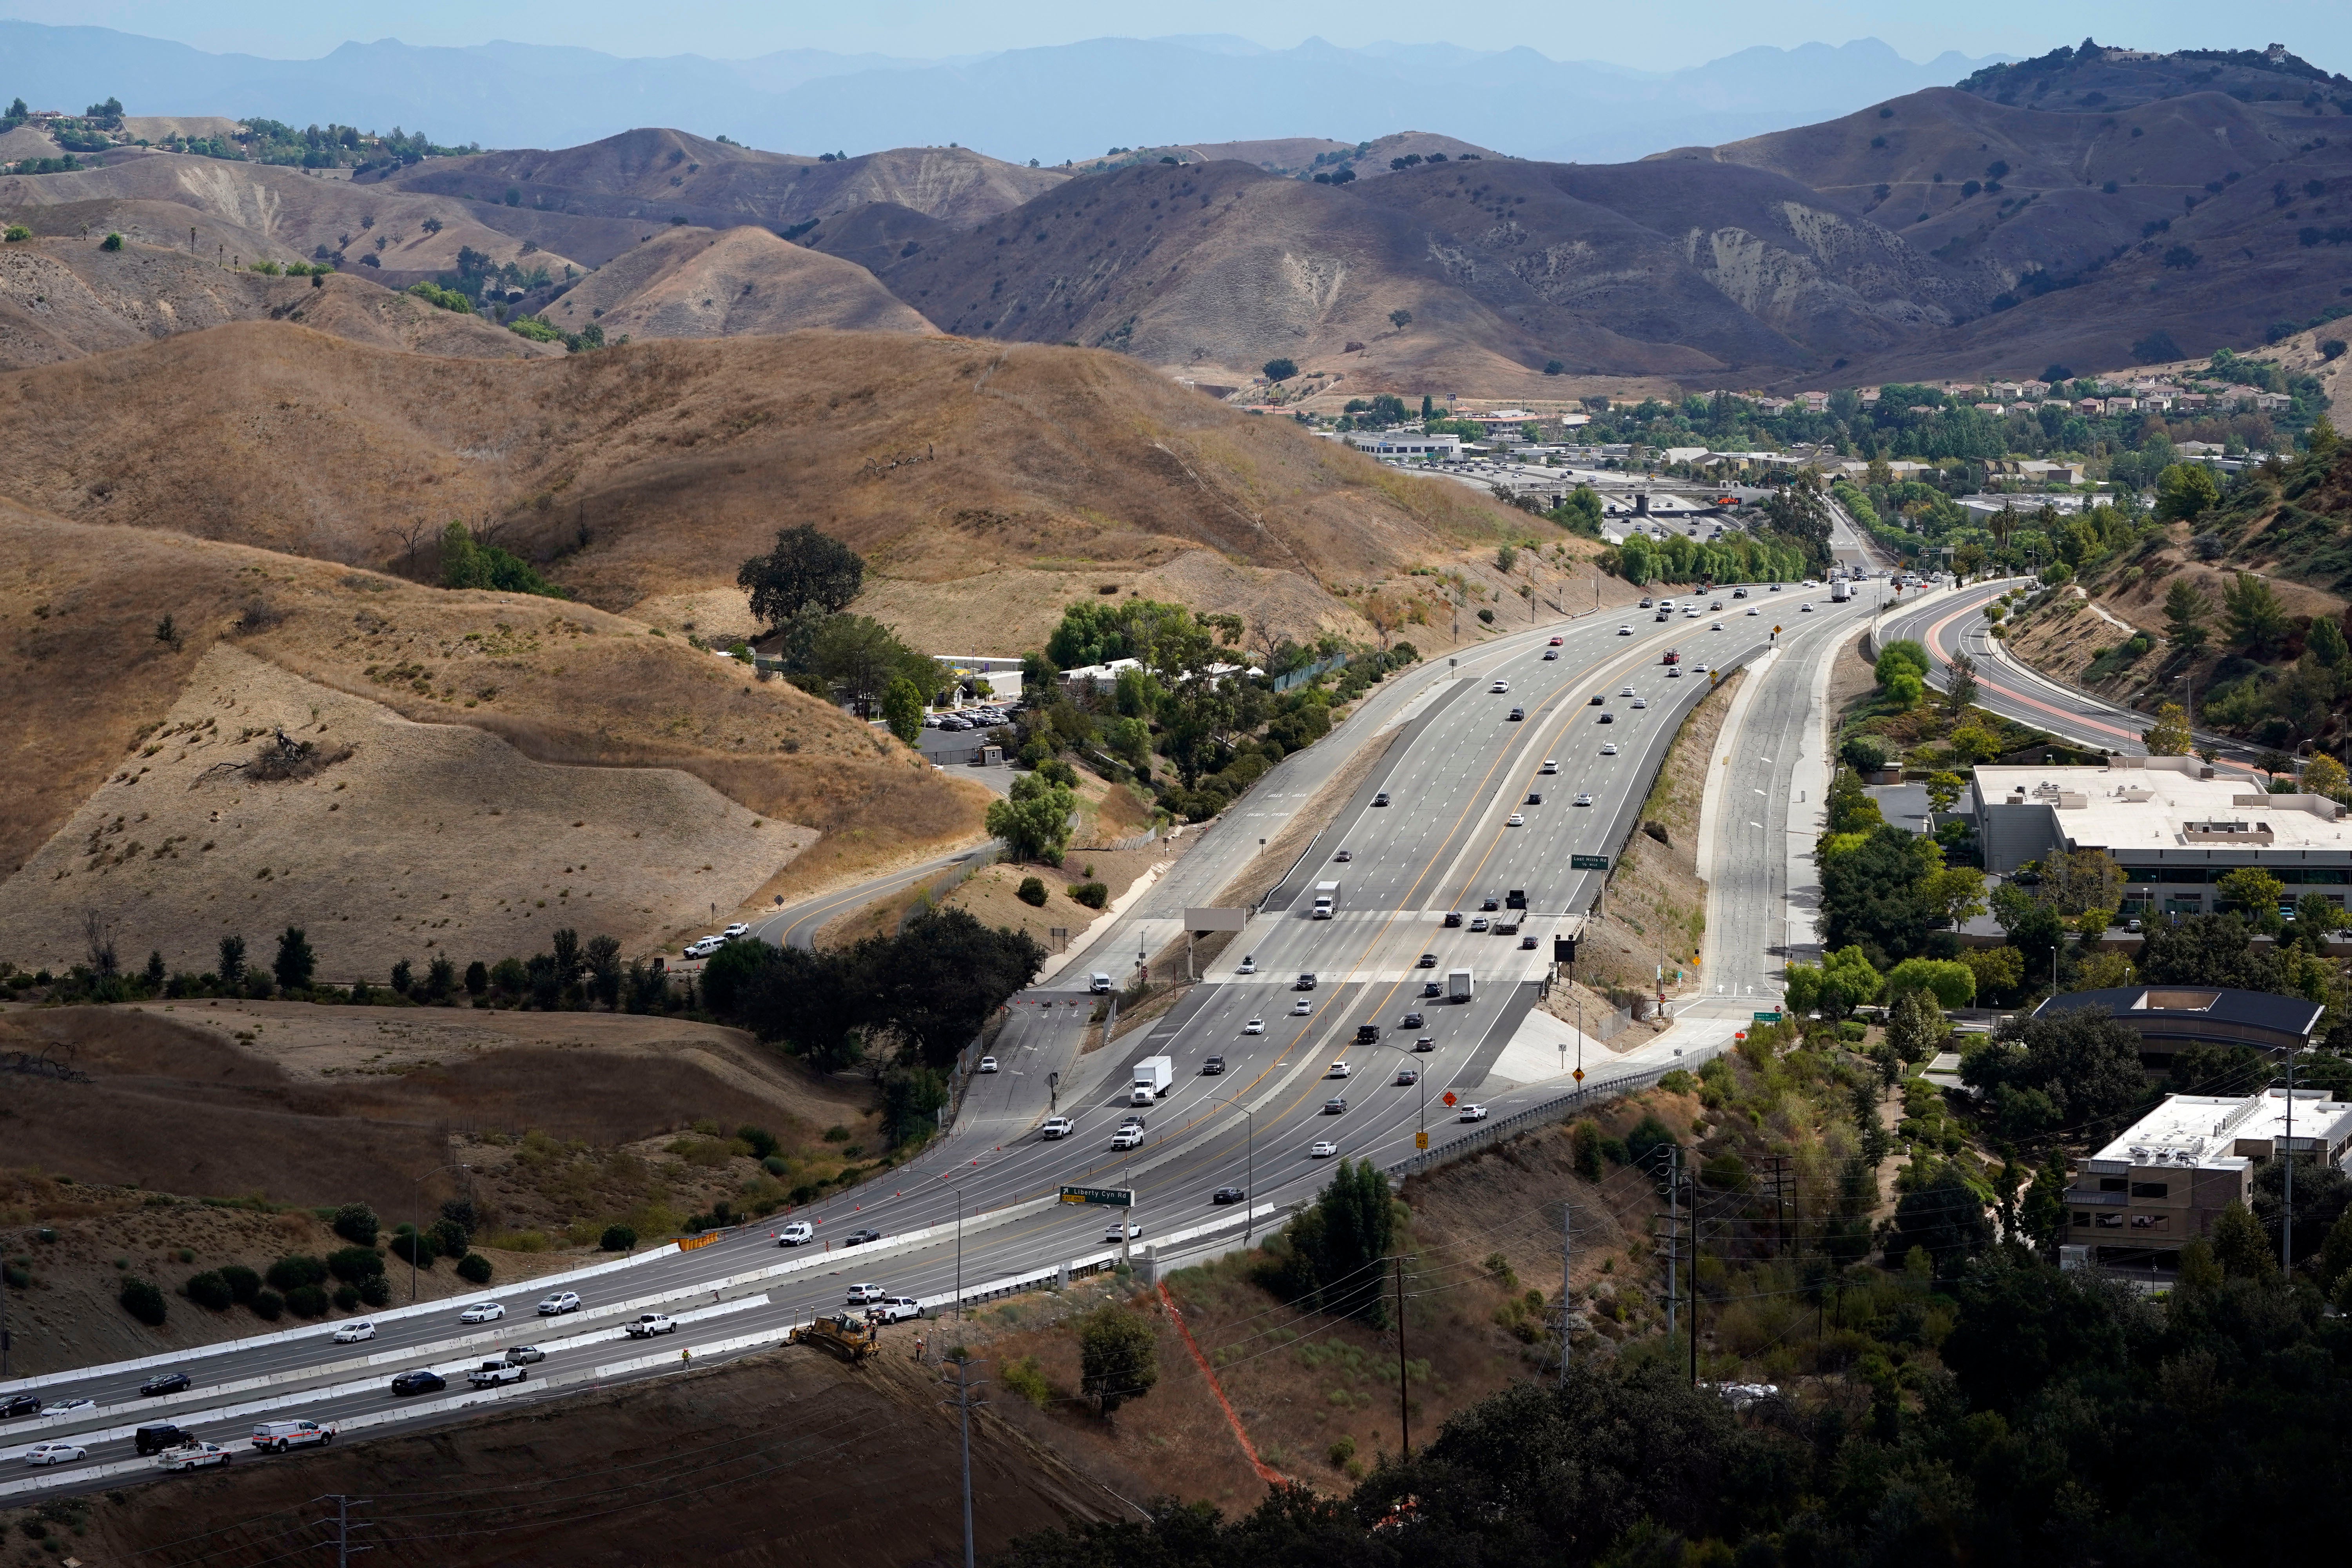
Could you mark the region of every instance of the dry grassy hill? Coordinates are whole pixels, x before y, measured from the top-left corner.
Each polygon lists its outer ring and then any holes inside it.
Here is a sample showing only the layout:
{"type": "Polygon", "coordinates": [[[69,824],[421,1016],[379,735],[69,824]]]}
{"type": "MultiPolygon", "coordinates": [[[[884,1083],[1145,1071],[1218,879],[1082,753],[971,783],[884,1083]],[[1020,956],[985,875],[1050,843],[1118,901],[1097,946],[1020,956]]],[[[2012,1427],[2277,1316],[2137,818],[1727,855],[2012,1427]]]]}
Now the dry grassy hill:
{"type": "Polygon", "coordinates": [[[468,247],[499,261],[546,266],[559,278],[568,261],[584,269],[637,237],[602,232],[622,226],[602,222],[589,226],[576,252],[551,235],[518,237],[479,221],[484,209],[467,202],[310,175],[299,169],[155,152],[85,171],[12,180],[5,192],[5,216],[42,234],[76,235],[114,228],[166,244],[185,245],[188,225],[198,225],[202,255],[231,236],[202,233],[207,218],[251,237],[244,258],[285,262],[341,254],[347,268],[372,255],[379,267],[404,273],[455,270],[459,249],[468,247]]]}
{"type": "Polygon", "coordinates": [[[100,236],[89,239],[38,239],[0,247],[0,370],[57,363],[236,321],[283,320],[375,346],[450,357],[528,358],[562,353],[561,346],[533,343],[481,318],[436,310],[415,299],[341,273],[322,279],[273,277],[217,266],[210,245],[197,252],[131,239],[119,252],[103,249],[100,236]]]}
{"type": "Polygon", "coordinates": [[[447,592],[361,570],[148,528],[80,524],[10,509],[0,514],[0,783],[12,807],[0,820],[0,951],[20,963],[78,960],[85,910],[120,920],[126,947],[161,947],[174,965],[202,957],[227,919],[254,932],[296,923],[335,933],[320,950],[361,969],[467,931],[478,944],[520,944],[553,922],[606,930],[639,952],[763,892],[782,870],[816,880],[976,834],[983,792],[940,773],[831,706],[602,611],[529,595],[447,592]],[[278,727],[316,749],[317,771],[275,780],[247,767],[278,727]]]}
{"type": "Polygon", "coordinates": [[[731,587],[740,561],[769,546],[781,522],[804,520],[846,540],[873,563],[868,584],[911,638],[947,652],[1020,652],[1015,624],[1103,587],[1165,584],[1203,609],[1277,610],[1276,633],[1363,627],[1334,595],[1416,562],[1524,532],[1525,520],[1461,485],[1402,477],[1283,421],[1242,416],[1116,355],[900,334],[809,332],[780,337],[645,343],[529,363],[416,358],[275,323],[245,323],[0,378],[16,438],[0,446],[0,492],[83,522],[128,522],[362,566],[401,567],[452,518],[485,521],[593,605],[652,616],[667,597],[731,587]]]}
{"type": "Polygon", "coordinates": [[[572,332],[598,321],[609,339],[625,333],[635,339],[775,335],[806,328],[922,333],[937,331],[923,317],[894,297],[863,267],[784,241],[764,228],[746,226],[716,232],[701,228],[666,229],[652,241],[613,260],[566,292],[544,313],[559,326],[572,332]]]}
{"type": "Polygon", "coordinates": [[[722,228],[750,224],[780,228],[877,201],[890,201],[956,225],[968,225],[1009,209],[1068,178],[1062,171],[1024,168],[960,148],[898,149],[835,160],[756,151],[668,129],[639,129],[568,150],[497,152],[454,159],[435,159],[385,177],[384,186],[502,204],[515,193],[514,208],[663,224],[682,216],[688,225],[722,228]]]}

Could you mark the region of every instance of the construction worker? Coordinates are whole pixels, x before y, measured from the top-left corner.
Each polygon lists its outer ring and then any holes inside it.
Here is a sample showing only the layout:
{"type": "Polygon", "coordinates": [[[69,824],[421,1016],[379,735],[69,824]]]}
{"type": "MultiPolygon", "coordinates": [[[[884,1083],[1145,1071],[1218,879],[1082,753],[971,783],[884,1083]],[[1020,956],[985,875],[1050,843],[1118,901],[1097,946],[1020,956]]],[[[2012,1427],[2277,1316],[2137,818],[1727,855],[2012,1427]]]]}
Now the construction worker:
{"type": "Polygon", "coordinates": [[[919,1365],[923,1363],[925,1352],[925,1341],[919,1334],[914,1341],[915,1358],[919,1365]]]}

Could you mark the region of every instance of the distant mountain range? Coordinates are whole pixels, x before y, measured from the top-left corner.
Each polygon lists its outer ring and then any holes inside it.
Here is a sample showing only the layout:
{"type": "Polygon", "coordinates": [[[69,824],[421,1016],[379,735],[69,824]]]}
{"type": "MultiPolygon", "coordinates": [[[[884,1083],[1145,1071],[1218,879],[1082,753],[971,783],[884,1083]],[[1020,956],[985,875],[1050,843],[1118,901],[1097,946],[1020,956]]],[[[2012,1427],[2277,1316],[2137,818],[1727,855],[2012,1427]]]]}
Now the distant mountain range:
{"type": "Polygon", "coordinates": [[[1556,61],[1526,47],[1496,51],[1391,44],[1344,49],[1316,38],[1278,51],[1229,37],[1106,38],[944,61],[794,49],[735,62],[689,56],[629,60],[585,49],[500,42],[458,49],[353,41],[313,61],[208,53],[184,45],[105,29],[0,20],[0,91],[68,111],[117,95],[134,114],[265,116],[287,121],[424,129],[441,143],[516,148],[579,145],[635,127],[663,124],[773,150],[812,153],[960,143],[1015,162],[1099,157],[1111,146],[1323,136],[1351,142],[1410,127],[1441,132],[1525,158],[1615,163],[1675,145],[1720,142],[1843,114],[1889,97],[1954,82],[2008,58],[1949,53],[1916,64],[1876,39],[1744,50],[1695,68],[1653,74],[1598,62],[1556,61]]]}

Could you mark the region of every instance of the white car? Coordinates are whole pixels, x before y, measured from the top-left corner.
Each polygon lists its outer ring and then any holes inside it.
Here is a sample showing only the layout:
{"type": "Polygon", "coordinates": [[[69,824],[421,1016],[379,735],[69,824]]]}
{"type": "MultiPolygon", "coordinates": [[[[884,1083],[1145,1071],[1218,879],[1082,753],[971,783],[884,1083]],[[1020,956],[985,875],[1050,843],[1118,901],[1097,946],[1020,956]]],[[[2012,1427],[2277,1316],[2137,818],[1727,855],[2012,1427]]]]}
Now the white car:
{"type": "Polygon", "coordinates": [[[231,1458],[231,1451],[219,1445],[208,1442],[194,1442],[165,1452],[156,1460],[156,1468],[165,1471],[191,1471],[196,1468],[213,1466],[226,1466],[231,1458]]]}
{"type": "Polygon", "coordinates": [[[527,1381],[526,1367],[500,1359],[486,1360],[466,1374],[468,1386],[482,1388],[501,1386],[527,1381]]]}
{"type": "Polygon", "coordinates": [[[1645,710],[1647,706],[1646,699],[1635,697],[1631,705],[1633,710],[1645,710]]]}
{"type": "Polygon", "coordinates": [[[579,1311],[583,1302],[577,1293],[566,1290],[552,1293],[541,1299],[536,1305],[537,1314],[543,1316],[552,1316],[579,1311]]]}
{"type": "Polygon", "coordinates": [[[1506,679],[1497,679],[1493,681],[1489,689],[1491,694],[1507,694],[1510,689],[1510,681],[1506,679]]]}
{"type": "Polygon", "coordinates": [[[1800,605],[1799,608],[1801,613],[1813,613],[1814,607],[1811,602],[1806,602],[1800,605]]]}
{"type": "Polygon", "coordinates": [[[1069,1136],[1074,1130],[1074,1122],[1067,1117],[1055,1116],[1047,1119],[1041,1126],[1041,1134],[1046,1140],[1057,1140],[1069,1136]]]}
{"type": "Polygon", "coordinates": [[[1330,1079],[1345,1079],[1350,1077],[1351,1069],[1349,1064],[1345,1059],[1336,1059],[1331,1064],[1325,1076],[1330,1079]]]}
{"type": "Polygon", "coordinates": [[[920,1320],[925,1314],[925,1310],[918,1298],[900,1297],[885,1297],[869,1308],[868,1316],[886,1323],[894,1323],[910,1319],[920,1320]]]}
{"type": "Polygon", "coordinates": [[[1552,759],[1545,759],[1539,768],[1539,773],[1546,775],[1554,775],[1558,773],[1559,770],[1557,762],[1552,759]]]}
{"type": "Polygon", "coordinates": [[[1139,1223],[1130,1222],[1123,1223],[1114,1220],[1106,1229],[1102,1239],[1108,1244],[1117,1244],[1122,1241],[1130,1241],[1139,1238],[1142,1233],[1139,1223]]]}
{"type": "Polygon", "coordinates": [[[73,1443],[63,1441],[48,1441],[37,1444],[26,1449],[24,1455],[24,1462],[30,1467],[45,1467],[81,1460],[87,1457],[85,1448],[73,1443]]]}
{"type": "Polygon", "coordinates": [[[1635,689],[1629,684],[1621,688],[1619,696],[1629,698],[1635,696],[1635,689]]]}
{"type": "Polygon", "coordinates": [[[1306,1016],[1311,1015],[1311,1004],[1304,997],[1294,1002],[1289,1016],[1306,1016]]]}
{"type": "Polygon", "coordinates": [[[1575,798],[1573,804],[1578,806],[1591,806],[1592,803],[1592,798],[1589,793],[1580,792],[1575,798]]]}
{"type": "Polygon", "coordinates": [[[814,1240],[814,1226],[805,1221],[793,1221],[782,1226],[776,1237],[779,1247],[788,1248],[808,1244],[814,1240]]]}
{"type": "Polygon", "coordinates": [[[977,1071],[983,1074],[993,1074],[1000,1070],[998,1059],[992,1056],[982,1056],[978,1065],[977,1071]]]}
{"type": "Polygon", "coordinates": [[[1634,634],[1630,625],[1621,625],[1616,635],[1622,637],[1629,637],[1634,634]]]}
{"type": "MultiPolygon", "coordinates": [[[[479,1323],[501,1320],[506,1314],[503,1305],[496,1302],[480,1302],[470,1305],[460,1313],[460,1321],[467,1323],[479,1323]]],[[[549,1310],[545,1301],[540,1306],[542,1313],[549,1310]]]]}
{"type": "Polygon", "coordinates": [[[686,946],[683,950],[683,955],[688,958],[704,958],[716,952],[723,943],[720,938],[714,936],[706,937],[686,946]]]}
{"type": "Polygon", "coordinates": [[[1339,1152],[1337,1144],[1329,1141],[1318,1141],[1310,1146],[1309,1158],[1319,1159],[1336,1156],[1339,1152]]]}
{"type": "Polygon", "coordinates": [[[857,1305],[879,1302],[885,1299],[887,1292],[884,1287],[872,1283],[851,1284],[846,1294],[846,1304],[857,1305]]]}
{"type": "Polygon", "coordinates": [[[1113,1151],[1127,1151],[1139,1147],[1145,1134],[1140,1127],[1121,1127],[1114,1133],[1109,1145],[1113,1151]]]}
{"type": "Polygon", "coordinates": [[[1698,663],[1692,666],[1694,674],[1705,674],[1709,672],[1709,667],[1704,663],[1698,663]]]}
{"type": "Polygon", "coordinates": [[[1246,1036],[1259,1036],[1264,1034],[1265,1029],[1265,1021],[1261,1018],[1251,1018],[1244,1025],[1242,1032],[1246,1036]]]}
{"type": "Polygon", "coordinates": [[[1758,606],[1750,605],[1746,612],[1747,616],[1752,617],[1756,616],[1759,614],[1758,606]]]}
{"type": "Polygon", "coordinates": [[[675,1332],[678,1326],[677,1321],[664,1313],[645,1313],[625,1326],[625,1332],[628,1337],[640,1339],[675,1332]]]}
{"type": "Polygon", "coordinates": [[[1619,754],[1619,749],[1614,742],[1603,743],[1601,749],[1601,754],[1606,756],[1613,756],[1619,754]]]}
{"type": "Polygon", "coordinates": [[[729,924],[724,928],[720,935],[722,941],[740,939],[748,936],[750,929],[747,923],[739,921],[729,924]]]}
{"type": "Polygon", "coordinates": [[[349,1321],[339,1326],[331,1336],[334,1343],[355,1343],[373,1340],[376,1335],[376,1330],[371,1321],[349,1321]]]}
{"type": "Polygon", "coordinates": [[[1255,974],[1259,969],[1253,955],[1244,957],[1237,967],[1236,973],[1240,974],[1255,974]]]}
{"type": "Polygon", "coordinates": [[[1463,1106],[1458,1112],[1457,1121],[1464,1122],[1474,1122],[1485,1120],[1488,1117],[1488,1109],[1482,1105],[1472,1104],[1463,1106]]]}
{"type": "Polygon", "coordinates": [[[1665,673],[1668,679],[1678,679],[1682,677],[1683,671],[1679,666],[1666,668],[1665,673]]]}
{"type": "Polygon", "coordinates": [[[80,1415],[96,1409],[96,1400],[83,1395],[50,1403],[45,1405],[43,1415],[49,1418],[80,1415]]]}
{"type": "Polygon", "coordinates": [[[1506,826],[1511,827],[1525,826],[1525,818],[1523,814],[1514,812],[1507,819],[1506,826]]]}

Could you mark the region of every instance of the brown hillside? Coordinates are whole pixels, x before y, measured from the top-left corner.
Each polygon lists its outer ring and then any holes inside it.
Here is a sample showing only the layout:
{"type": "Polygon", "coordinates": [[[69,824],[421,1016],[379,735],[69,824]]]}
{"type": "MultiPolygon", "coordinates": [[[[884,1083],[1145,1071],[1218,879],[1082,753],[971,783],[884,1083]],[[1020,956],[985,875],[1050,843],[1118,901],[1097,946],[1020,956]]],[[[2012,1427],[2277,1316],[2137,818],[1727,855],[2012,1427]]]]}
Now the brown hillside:
{"type": "Polygon", "coordinates": [[[916,253],[927,245],[940,243],[955,235],[956,226],[893,202],[869,203],[824,219],[818,227],[802,235],[796,243],[834,255],[878,274],[885,267],[916,253]]]}
{"type": "Polygon", "coordinates": [[[502,204],[509,189],[518,193],[520,209],[664,224],[681,216],[690,225],[724,229],[747,224],[781,227],[878,201],[890,201],[956,225],[968,225],[1009,209],[1069,178],[1062,171],[1024,168],[957,148],[898,149],[830,161],[751,150],[669,129],[638,129],[569,150],[490,152],[465,158],[431,160],[386,177],[389,187],[502,204]]]}
{"type": "MultiPolygon", "coordinates": [[[[948,637],[952,652],[998,652],[1002,619],[969,613],[971,591],[996,573],[1050,573],[1059,590],[1019,589],[1022,612],[1095,593],[1099,586],[1199,558],[1203,609],[1256,607],[1239,589],[1278,581],[1343,626],[1355,622],[1328,590],[1372,581],[1403,565],[1525,531],[1524,519],[1461,485],[1402,477],[1283,421],[1239,415],[1116,355],[898,334],[796,333],[786,337],[646,343],[519,364],[417,358],[352,344],[279,323],[245,323],[0,378],[15,438],[0,445],[0,491],[82,521],[124,521],[360,565],[407,565],[409,530],[429,538],[453,517],[488,521],[589,602],[620,610],[652,597],[732,585],[740,561],[769,545],[780,522],[803,519],[837,534],[868,557],[875,589],[892,585],[910,636],[948,637]],[[941,619],[934,628],[921,602],[935,590],[941,619]]],[[[1276,633],[1313,631],[1285,618],[1276,633]]]]}
{"type": "MultiPolygon", "coordinates": [[[[370,345],[460,358],[530,358],[562,353],[560,346],[532,343],[479,317],[444,311],[355,277],[335,274],[315,287],[309,278],[276,278],[217,266],[209,245],[192,257],[185,249],[130,240],[121,251],[105,251],[96,238],[24,241],[0,247],[0,370],[50,363],[237,321],[287,320],[370,345]]],[[[164,214],[185,211],[158,204],[142,204],[164,214]]]]}
{"type": "Polygon", "coordinates": [[[1653,163],[1704,158],[1772,170],[1860,209],[1959,272],[1981,299],[2006,302],[1953,331],[1899,346],[1859,367],[1865,379],[1962,372],[2033,374],[2053,359],[2078,365],[2128,365],[2134,342],[2162,329],[2192,356],[2260,339],[2272,321],[2306,320],[2337,300],[2344,270],[2340,247],[2300,244],[2302,229],[2343,225],[2352,198],[2352,142],[2315,133],[2314,123],[2211,91],[2168,97],[2121,111],[2107,108],[2071,112],[2011,107],[1958,89],[1937,88],[1833,121],[1716,148],[1683,151],[1653,163]]]}
{"type": "Polygon", "coordinates": [[[358,267],[362,256],[374,255],[382,268],[410,273],[455,270],[460,248],[469,247],[501,263],[545,264],[559,278],[567,260],[586,268],[625,244],[594,236],[582,256],[542,238],[526,259],[520,238],[478,221],[475,203],[306,175],[302,170],[157,152],[86,171],[14,180],[6,187],[12,219],[47,235],[146,226],[142,236],[167,243],[185,243],[187,224],[202,225],[206,216],[257,237],[264,249],[246,251],[246,259],[301,260],[339,254],[346,267],[358,267]],[[150,203],[186,209],[195,216],[163,216],[150,203]],[[123,209],[121,223],[112,220],[116,204],[139,204],[123,209]],[[424,227],[428,218],[441,224],[437,232],[424,227]]]}
{"type": "Polygon", "coordinates": [[[194,944],[225,901],[236,900],[255,930],[292,918],[343,923],[353,887],[375,890],[343,946],[369,955],[404,924],[448,919],[462,890],[485,942],[507,921],[543,921],[562,908],[608,910],[612,932],[646,946],[755,894],[814,828],[825,836],[795,871],[819,877],[974,835],[983,792],[933,771],[831,706],[594,608],[516,595],[446,592],[337,565],[147,528],[79,524],[9,509],[0,514],[0,783],[11,805],[0,830],[10,956],[71,947],[85,909],[126,918],[152,903],[177,941],[194,944]],[[337,760],[312,777],[271,782],[213,766],[250,761],[261,730],[282,726],[337,760]],[[462,866],[466,875],[405,901],[383,896],[462,866]],[[242,858],[234,879],[211,866],[216,857],[242,858]],[[155,635],[168,614],[176,642],[155,635]]]}
{"type": "Polygon", "coordinates": [[[598,321],[609,339],[625,333],[634,338],[696,338],[777,334],[807,328],[927,333],[937,329],[891,294],[864,268],[787,242],[763,228],[745,226],[719,232],[698,228],[666,229],[652,241],[617,258],[562,295],[544,313],[554,323],[571,332],[598,321]]]}

